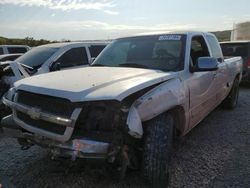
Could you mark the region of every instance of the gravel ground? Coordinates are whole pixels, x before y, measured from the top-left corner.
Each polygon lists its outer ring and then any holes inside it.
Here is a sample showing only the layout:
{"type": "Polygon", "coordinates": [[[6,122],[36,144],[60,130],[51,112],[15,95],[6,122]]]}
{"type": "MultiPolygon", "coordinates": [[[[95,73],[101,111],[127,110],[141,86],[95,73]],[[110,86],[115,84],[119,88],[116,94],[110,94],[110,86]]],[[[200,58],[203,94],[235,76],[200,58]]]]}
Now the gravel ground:
{"type": "MultiPolygon", "coordinates": [[[[217,109],[187,135],[175,144],[174,154],[172,159],[170,181],[170,187],[250,187],[250,88],[241,88],[238,107],[232,111],[224,110],[220,108],[217,109]]],[[[129,172],[124,182],[119,182],[112,178],[116,175],[107,170],[107,169],[102,161],[94,161],[78,160],[74,162],[67,160],[60,160],[52,161],[47,151],[36,146],[26,151],[22,151],[17,143],[14,139],[5,138],[0,134],[0,182],[8,187],[59,187],[73,187],[147,187],[140,178],[138,172],[129,172]]]]}

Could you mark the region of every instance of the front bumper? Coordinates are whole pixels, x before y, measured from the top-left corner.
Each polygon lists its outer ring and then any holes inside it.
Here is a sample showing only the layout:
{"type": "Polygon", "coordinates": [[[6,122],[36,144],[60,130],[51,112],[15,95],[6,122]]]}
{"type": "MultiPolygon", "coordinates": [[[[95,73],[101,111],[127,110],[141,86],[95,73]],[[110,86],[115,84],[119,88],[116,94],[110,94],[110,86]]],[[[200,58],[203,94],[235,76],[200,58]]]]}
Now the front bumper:
{"type": "Polygon", "coordinates": [[[27,132],[22,130],[22,128],[15,124],[13,120],[13,117],[14,116],[10,115],[6,117],[1,121],[4,135],[11,137],[25,139],[29,142],[35,144],[45,147],[50,149],[53,155],[57,156],[70,157],[74,160],[77,158],[99,158],[103,159],[107,157],[109,148],[109,143],[102,142],[85,139],[84,138],[78,139],[74,139],[67,142],[60,142],[36,135],[37,134],[27,132]]]}

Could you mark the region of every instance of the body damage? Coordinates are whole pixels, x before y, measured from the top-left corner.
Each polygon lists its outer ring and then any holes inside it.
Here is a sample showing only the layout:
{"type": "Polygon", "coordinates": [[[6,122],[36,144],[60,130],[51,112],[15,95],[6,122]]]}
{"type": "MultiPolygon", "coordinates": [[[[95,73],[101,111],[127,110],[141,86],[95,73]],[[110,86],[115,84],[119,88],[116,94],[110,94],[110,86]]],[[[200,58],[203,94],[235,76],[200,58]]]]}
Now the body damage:
{"type": "MultiPolygon", "coordinates": [[[[99,156],[98,152],[102,151],[106,151],[111,158],[118,153],[123,145],[129,143],[131,138],[124,137],[128,132],[134,139],[142,138],[143,134],[143,122],[147,121],[168,110],[178,105],[182,106],[188,101],[188,97],[179,77],[179,73],[164,73],[159,71],[138,69],[124,68],[113,68],[112,75],[116,76],[123,71],[127,73],[122,79],[115,80],[102,80],[103,84],[99,79],[99,85],[92,80],[94,87],[87,90],[92,92],[81,91],[76,92],[75,96],[83,97],[83,93],[88,93],[88,96],[95,97],[101,88],[103,94],[105,89],[107,94],[112,95],[112,100],[105,100],[98,98],[94,101],[83,101],[77,104],[78,108],[77,114],[72,114],[68,120],[72,120],[72,124],[68,125],[63,135],[58,135],[46,130],[41,129],[27,123],[16,114],[21,111],[36,120],[51,121],[51,118],[63,120],[62,116],[57,116],[38,108],[25,108],[17,99],[16,90],[28,90],[24,87],[28,83],[45,76],[42,75],[34,77],[31,79],[25,79],[16,83],[16,88],[9,91],[7,98],[12,98],[15,94],[13,103],[5,99],[5,103],[13,109],[13,116],[3,120],[3,124],[13,118],[16,123],[22,128],[21,135],[31,142],[43,146],[50,147],[52,151],[55,155],[65,155],[74,157],[87,157],[95,158],[99,156]],[[109,130],[112,134],[107,136],[99,134],[109,130]],[[115,90],[109,89],[110,86],[117,85],[115,90]],[[129,89],[124,90],[123,86],[126,84],[127,88],[130,83],[129,89]],[[89,144],[91,140],[97,141],[89,144]],[[101,136],[98,139],[97,133],[101,136]],[[24,81],[26,84],[22,84],[24,81]]],[[[84,71],[107,71],[103,68],[85,68],[84,71]]],[[[60,92],[59,87],[57,92],[54,90],[53,95],[58,96],[60,92]]],[[[46,83],[40,82],[41,89],[46,83]]],[[[58,73],[52,73],[51,75],[55,76],[58,73]]],[[[89,84],[87,82],[78,84],[89,84]]],[[[39,90],[32,90],[34,91],[39,93],[39,90]]],[[[8,126],[4,126],[5,131],[6,130],[8,126]]],[[[63,87],[67,87],[66,82],[63,87]]],[[[89,74],[80,74],[84,76],[89,74]]],[[[62,73],[68,71],[60,71],[62,73]]],[[[67,100],[74,100],[70,98],[67,100]]]]}
{"type": "MultiPolygon", "coordinates": [[[[141,138],[143,135],[143,128],[142,123],[155,117],[177,106],[182,106],[188,112],[188,107],[189,95],[187,90],[186,92],[180,79],[176,78],[163,83],[151,90],[141,97],[134,102],[130,109],[128,117],[127,122],[129,129],[129,134],[135,137],[141,138]]],[[[188,124],[184,124],[186,125],[182,125],[184,130],[188,128],[188,124]]],[[[188,122],[188,116],[185,115],[185,122],[188,122]]]]}

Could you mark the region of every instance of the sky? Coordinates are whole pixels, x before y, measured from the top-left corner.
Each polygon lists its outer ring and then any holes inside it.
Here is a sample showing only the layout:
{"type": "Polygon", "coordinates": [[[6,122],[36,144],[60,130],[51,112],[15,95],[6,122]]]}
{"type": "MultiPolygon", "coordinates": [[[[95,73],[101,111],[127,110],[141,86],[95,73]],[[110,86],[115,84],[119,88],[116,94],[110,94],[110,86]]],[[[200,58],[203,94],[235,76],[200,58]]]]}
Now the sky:
{"type": "Polygon", "coordinates": [[[89,40],[110,39],[142,33],[148,33],[156,31],[188,30],[211,31],[216,31],[232,29],[234,23],[250,21],[250,0],[239,0],[235,1],[225,0],[170,0],[80,0],[0,0],[0,36],[12,38],[17,38],[32,37],[36,39],[61,40],[89,40]]]}

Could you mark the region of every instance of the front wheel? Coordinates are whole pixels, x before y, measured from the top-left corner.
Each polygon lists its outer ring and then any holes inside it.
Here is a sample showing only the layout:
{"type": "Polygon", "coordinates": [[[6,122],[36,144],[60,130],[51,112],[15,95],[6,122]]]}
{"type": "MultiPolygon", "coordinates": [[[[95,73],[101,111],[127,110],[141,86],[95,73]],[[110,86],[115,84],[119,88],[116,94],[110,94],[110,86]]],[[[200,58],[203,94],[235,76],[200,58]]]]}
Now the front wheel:
{"type": "Polygon", "coordinates": [[[224,108],[231,109],[235,108],[237,106],[239,93],[239,80],[236,78],[234,82],[230,92],[228,96],[224,100],[222,103],[222,105],[224,108]]]}
{"type": "Polygon", "coordinates": [[[149,121],[145,125],[145,132],[142,161],[142,169],[143,177],[148,180],[152,187],[166,187],[168,184],[168,177],[169,163],[170,159],[173,140],[173,134],[174,122],[172,114],[163,114],[149,121]]]}

